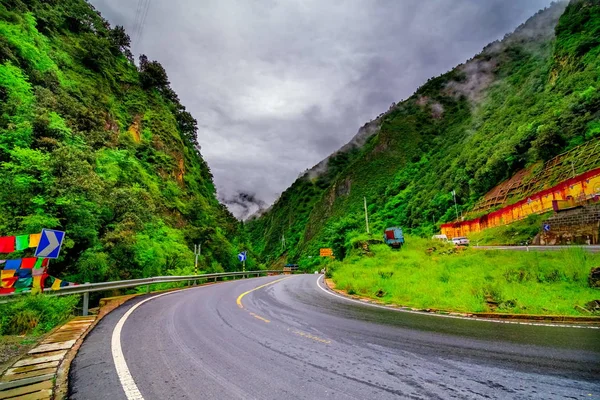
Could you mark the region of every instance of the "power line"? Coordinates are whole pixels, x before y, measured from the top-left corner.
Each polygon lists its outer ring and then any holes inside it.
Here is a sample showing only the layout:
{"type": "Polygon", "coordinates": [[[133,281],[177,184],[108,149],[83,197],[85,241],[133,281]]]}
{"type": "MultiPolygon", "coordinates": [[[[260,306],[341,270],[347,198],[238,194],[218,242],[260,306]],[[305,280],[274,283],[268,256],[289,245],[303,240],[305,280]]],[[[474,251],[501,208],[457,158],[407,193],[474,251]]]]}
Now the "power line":
{"type": "Polygon", "coordinates": [[[142,8],[143,6],[143,9],[140,15],[140,18],[138,28],[136,32],[135,31],[134,47],[137,47],[142,38],[146,20],[150,6],[150,0],[141,0],[143,3],[142,8]]]}
{"type": "Polygon", "coordinates": [[[133,35],[137,30],[138,29],[140,16],[142,9],[143,0],[138,0],[133,27],[131,32],[132,32],[133,35]]]}

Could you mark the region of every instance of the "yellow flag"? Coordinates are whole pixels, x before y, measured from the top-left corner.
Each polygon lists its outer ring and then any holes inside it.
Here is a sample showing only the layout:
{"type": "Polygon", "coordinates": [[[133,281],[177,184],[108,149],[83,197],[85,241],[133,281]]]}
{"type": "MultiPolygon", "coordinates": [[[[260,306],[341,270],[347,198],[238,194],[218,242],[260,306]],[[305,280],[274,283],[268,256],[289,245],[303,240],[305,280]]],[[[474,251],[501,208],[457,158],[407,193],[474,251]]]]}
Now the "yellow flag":
{"type": "Polygon", "coordinates": [[[60,285],[62,281],[63,280],[57,279],[55,279],[51,287],[53,291],[54,290],[58,290],[60,289],[60,285]]]}
{"type": "Polygon", "coordinates": [[[29,237],[29,247],[37,247],[39,243],[41,237],[41,233],[37,233],[39,234],[30,234],[29,237]]]}

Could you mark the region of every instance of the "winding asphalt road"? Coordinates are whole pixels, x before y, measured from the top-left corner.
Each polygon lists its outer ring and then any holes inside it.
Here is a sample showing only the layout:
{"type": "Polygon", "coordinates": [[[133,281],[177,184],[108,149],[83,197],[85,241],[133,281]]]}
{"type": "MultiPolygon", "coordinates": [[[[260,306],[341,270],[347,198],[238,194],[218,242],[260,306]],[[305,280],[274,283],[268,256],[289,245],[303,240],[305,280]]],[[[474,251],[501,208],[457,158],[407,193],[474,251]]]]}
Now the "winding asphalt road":
{"type": "Polygon", "coordinates": [[[525,325],[442,317],[390,310],[357,303],[337,296],[322,287],[322,277],[315,275],[296,275],[285,277],[268,277],[227,282],[180,291],[158,297],[136,298],[106,316],[87,337],[72,365],[70,376],[70,399],[359,399],[520,398],[559,399],[600,398],[600,329],[525,325]]]}

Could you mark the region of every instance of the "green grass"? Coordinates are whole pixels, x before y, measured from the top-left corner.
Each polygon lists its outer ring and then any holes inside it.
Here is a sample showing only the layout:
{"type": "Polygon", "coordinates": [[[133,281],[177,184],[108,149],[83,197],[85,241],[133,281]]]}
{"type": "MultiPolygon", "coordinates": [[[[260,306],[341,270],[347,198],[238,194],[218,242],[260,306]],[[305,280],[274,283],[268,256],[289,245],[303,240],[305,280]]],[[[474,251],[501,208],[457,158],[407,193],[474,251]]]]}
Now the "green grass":
{"type": "Polygon", "coordinates": [[[384,245],[371,246],[374,256],[360,256],[354,253],[341,262],[335,262],[330,265],[330,273],[337,287],[350,293],[377,299],[386,303],[419,308],[430,308],[462,312],[485,312],[492,311],[508,313],[568,315],[583,315],[574,306],[584,306],[587,302],[600,298],[600,291],[588,287],[587,277],[591,268],[600,264],[600,255],[590,254],[578,249],[559,252],[524,252],[488,251],[469,249],[455,253],[452,246],[408,236],[407,243],[401,251],[394,251],[384,245]],[[491,300],[498,304],[496,309],[487,303],[491,300]],[[431,253],[426,250],[436,247],[431,253]]]}
{"type": "Polygon", "coordinates": [[[0,304],[0,335],[23,335],[28,334],[39,335],[47,332],[70,318],[79,300],[79,296],[57,296],[35,295],[26,295],[18,300],[2,304],[0,304]]]}

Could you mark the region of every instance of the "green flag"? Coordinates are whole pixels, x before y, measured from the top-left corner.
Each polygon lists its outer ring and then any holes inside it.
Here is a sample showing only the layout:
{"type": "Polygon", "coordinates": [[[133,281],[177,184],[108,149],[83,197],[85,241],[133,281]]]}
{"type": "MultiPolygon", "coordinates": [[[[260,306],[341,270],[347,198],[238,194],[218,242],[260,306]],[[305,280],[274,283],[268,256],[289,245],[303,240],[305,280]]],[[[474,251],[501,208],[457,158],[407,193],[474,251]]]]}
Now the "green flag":
{"type": "Polygon", "coordinates": [[[16,250],[18,251],[27,249],[29,246],[29,235],[18,235],[20,236],[16,236],[16,250]]]}

